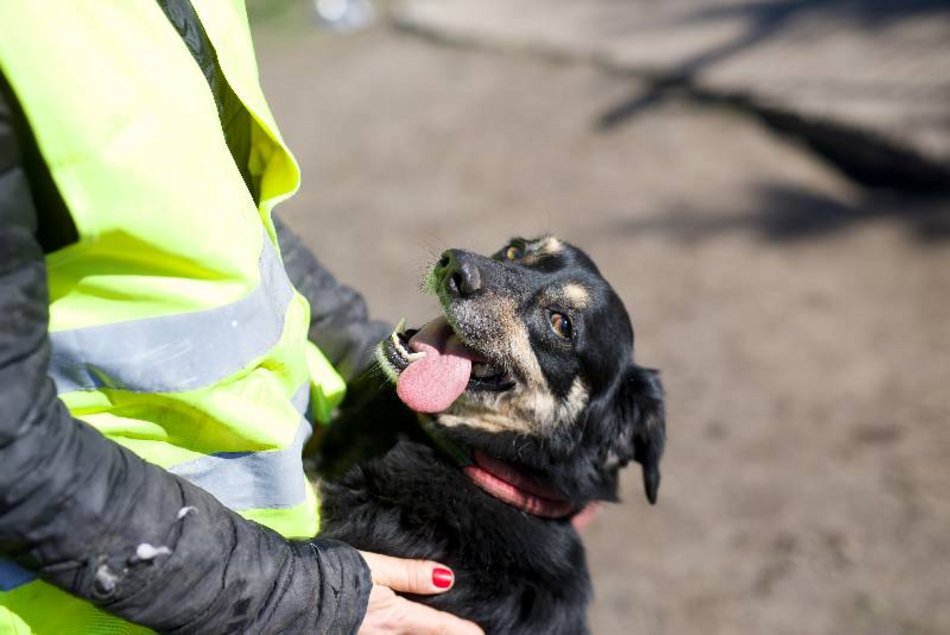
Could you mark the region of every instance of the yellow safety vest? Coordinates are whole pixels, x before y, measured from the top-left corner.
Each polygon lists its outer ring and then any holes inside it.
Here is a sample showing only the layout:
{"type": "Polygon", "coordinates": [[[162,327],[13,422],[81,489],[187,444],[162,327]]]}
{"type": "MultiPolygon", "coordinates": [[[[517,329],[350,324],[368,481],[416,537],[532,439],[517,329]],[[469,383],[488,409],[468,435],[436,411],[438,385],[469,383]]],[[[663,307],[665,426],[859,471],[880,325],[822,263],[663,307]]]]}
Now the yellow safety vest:
{"type": "MultiPolygon", "coordinates": [[[[148,460],[203,487],[236,511],[289,537],[312,537],[318,530],[317,502],[301,466],[301,449],[310,432],[307,413],[325,421],[345,390],[342,380],[308,339],[309,304],[292,286],[282,266],[270,211],[298,188],[300,171],[281,137],[261,91],[245,10],[242,0],[193,0],[194,8],[214,48],[225,79],[252,116],[250,175],[260,186],[260,201],[255,204],[227,147],[209,85],[182,39],[154,0],[33,0],[0,3],[0,67],[21,103],[47,166],[78,230],[80,241],[49,255],[51,374],[71,413],[148,460]]],[[[145,630],[108,615],[0,559],[0,633],[137,633],[145,630]]]]}

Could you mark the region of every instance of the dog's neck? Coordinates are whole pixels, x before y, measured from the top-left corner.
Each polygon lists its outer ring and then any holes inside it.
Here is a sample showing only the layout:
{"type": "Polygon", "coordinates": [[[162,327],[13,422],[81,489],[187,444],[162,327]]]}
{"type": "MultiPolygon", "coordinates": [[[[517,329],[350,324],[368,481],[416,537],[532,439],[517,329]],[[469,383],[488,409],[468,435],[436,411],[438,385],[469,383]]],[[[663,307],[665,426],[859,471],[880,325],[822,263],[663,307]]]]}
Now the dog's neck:
{"type": "Polygon", "coordinates": [[[573,516],[577,511],[574,505],[559,493],[547,491],[532,483],[530,478],[521,474],[515,467],[484,455],[477,455],[473,449],[445,435],[438,427],[433,417],[419,413],[420,426],[435,446],[453,461],[476,486],[495,498],[524,512],[541,518],[552,519],[564,519],[573,516]]]}
{"type": "Polygon", "coordinates": [[[421,413],[417,413],[417,418],[422,429],[437,448],[450,458],[456,463],[458,467],[464,468],[474,464],[473,454],[471,448],[457,441],[451,439],[440,431],[433,416],[421,413]]]}

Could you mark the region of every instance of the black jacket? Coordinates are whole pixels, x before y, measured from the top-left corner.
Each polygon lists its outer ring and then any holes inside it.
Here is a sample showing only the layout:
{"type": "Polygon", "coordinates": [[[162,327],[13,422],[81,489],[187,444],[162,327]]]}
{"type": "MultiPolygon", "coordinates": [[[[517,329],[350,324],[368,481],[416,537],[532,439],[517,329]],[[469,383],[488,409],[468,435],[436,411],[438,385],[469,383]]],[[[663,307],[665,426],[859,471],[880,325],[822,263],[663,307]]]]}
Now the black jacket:
{"type": "MultiPolygon", "coordinates": [[[[120,617],[165,632],[278,632],[353,633],[362,620],[371,584],[367,566],[353,548],[328,539],[294,543],[230,511],[201,489],[141,459],[73,417],[59,399],[49,376],[48,298],[43,254],[75,240],[75,232],[12,92],[0,74],[0,554],[37,573],[43,579],[120,617]],[[144,560],[135,552],[143,544],[168,546],[170,554],[144,560]]],[[[364,302],[357,293],[338,284],[279,220],[278,234],[288,275],[313,306],[310,336],[348,380],[366,363],[370,347],[385,335],[385,325],[368,321],[364,302]]],[[[232,97],[189,4],[176,0],[161,4],[210,80],[231,150],[238,162],[246,148],[247,116],[232,97]]]]}

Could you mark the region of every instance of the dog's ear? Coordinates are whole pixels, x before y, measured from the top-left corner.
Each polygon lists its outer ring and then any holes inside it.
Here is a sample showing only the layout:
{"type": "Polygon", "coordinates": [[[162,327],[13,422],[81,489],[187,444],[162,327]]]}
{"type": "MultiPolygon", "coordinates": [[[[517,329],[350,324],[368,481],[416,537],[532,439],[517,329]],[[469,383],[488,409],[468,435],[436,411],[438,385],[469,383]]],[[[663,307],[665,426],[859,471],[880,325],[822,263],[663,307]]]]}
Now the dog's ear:
{"type": "Polygon", "coordinates": [[[665,443],[665,427],[664,394],[658,371],[641,367],[630,362],[623,372],[608,399],[607,409],[611,414],[612,425],[608,426],[606,438],[600,441],[606,445],[606,469],[615,471],[632,460],[641,463],[646,496],[651,504],[655,504],[660,483],[660,472],[659,465],[665,443]]]}
{"type": "Polygon", "coordinates": [[[634,459],[641,464],[645,491],[647,498],[651,504],[655,504],[660,483],[659,463],[665,446],[665,417],[664,394],[658,371],[637,366],[632,364],[628,371],[628,399],[633,403],[630,420],[633,425],[633,437],[634,459]]]}

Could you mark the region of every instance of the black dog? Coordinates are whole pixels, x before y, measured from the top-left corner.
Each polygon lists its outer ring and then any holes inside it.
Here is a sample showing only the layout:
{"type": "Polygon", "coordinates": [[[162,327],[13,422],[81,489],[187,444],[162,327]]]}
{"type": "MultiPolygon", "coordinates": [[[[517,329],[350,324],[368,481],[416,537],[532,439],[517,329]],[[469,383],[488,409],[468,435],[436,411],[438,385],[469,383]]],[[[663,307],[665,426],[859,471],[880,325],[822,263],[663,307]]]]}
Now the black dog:
{"type": "Polygon", "coordinates": [[[455,587],[443,595],[412,598],[475,622],[489,633],[575,634],[587,632],[586,608],[592,593],[583,547],[570,519],[593,500],[616,500],[618,471],[632,459],[641,463],[647,498],[655,502],[660,479],[659,466],[665,435],[663,394],[658,374],[632,363],[633,329],[622,303],[585,253],[550,236],[536,240],[515,240],[490,258],[457,250],[448,250],[430,272],[424,286],[440,298],[444,315],[418,330],[396,331],[377,351],[378,362],[397,388],[369,391],[373,396],[362,403],[348,403],[323,440],[319,465],[323,483],[323,534],[365,550],[444,562],[456,572],[455,587]]]}

